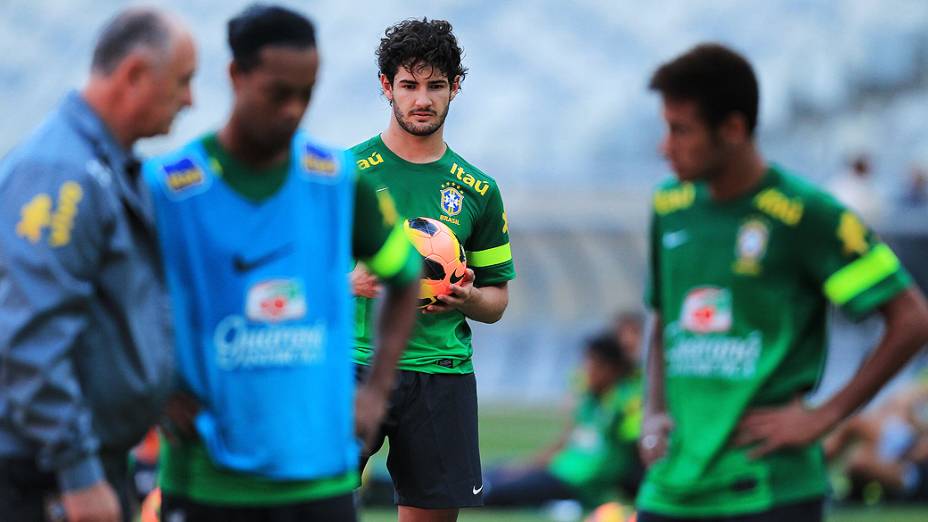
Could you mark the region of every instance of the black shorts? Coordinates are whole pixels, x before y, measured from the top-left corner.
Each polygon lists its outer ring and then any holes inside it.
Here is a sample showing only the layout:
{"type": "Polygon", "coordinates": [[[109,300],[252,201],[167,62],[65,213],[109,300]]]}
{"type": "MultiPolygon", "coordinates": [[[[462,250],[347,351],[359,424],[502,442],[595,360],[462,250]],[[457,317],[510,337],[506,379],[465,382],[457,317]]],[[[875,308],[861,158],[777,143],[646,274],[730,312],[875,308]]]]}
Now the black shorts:
{"type": "Polygon", "coordinates": [[[357,518],[354,503],[353,495],[349,493],[334,497],[303,502],[265,506],[244,506],[214,505],[196,502],[186,498],[165,493],[162,500],[161,515],[160,520],[168,522],[338,522],[356,522],[357,518]]]}
{"type": "MultiPolygon", "coordinates": [[[[396,492],[396,504],[426,509],[444,509],[482,506],[482,482],[478,440],[476,383],[474,374],[432,374],[410,371],[398,371],[396,386],[391,396],[387,414],[380,433],[375,439],[369,455],[362,456],[361,470],[369,456],[379,450],[385,438],[389,438],[389,452],[387,464],[396,492]]],[[[367,369],[360,366],[358,373],[360,379],[367,369]]]]}
{"type": "Polygon", "coordinates": [[[823,522],[824,501],[821,497],[809,500],[777,506],[765,512],[742,515],[697,518],[669,517],[641,511],[637,516],[637,522],[682,522],[689,521],[712,522],[823,522]]]}
{"type": "Polygon", "coordinates": [[[914,487],[905,495],[905,500],[910,501],[917,501],[922,502],[928,500],[928,462],[922,462],[918,463],[914,463],[916,475],[916,481],[914,487]]]}

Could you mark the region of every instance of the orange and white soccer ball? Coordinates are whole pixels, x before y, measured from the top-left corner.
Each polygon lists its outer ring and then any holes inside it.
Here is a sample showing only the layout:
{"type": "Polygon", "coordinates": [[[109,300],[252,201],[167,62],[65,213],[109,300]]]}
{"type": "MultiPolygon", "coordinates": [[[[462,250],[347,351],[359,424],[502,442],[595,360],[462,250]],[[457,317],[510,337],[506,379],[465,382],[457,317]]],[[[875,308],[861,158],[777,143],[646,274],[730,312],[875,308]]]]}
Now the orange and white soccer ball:
{"type": "Polygon", "coordinates": [[[160,488],[156,488],[146,497],[142,504],[139,519],[140,522],[159,522],[161,519],[160,514],[162,497],[160,488]]]}
{"type": "Polygon", "coordinates": [[[608,502],[597,507],[583,522],[636,522],[637,518],[635,511],[630,507],[625,506],[618,502],[608,502]]]}
{"type": "Polygon", "coordinates": [[[462,280],[466,271],[466,257],[462,246],[455,235],[448,226],[435,219],[421,217],[407,220],[403,229],[424,260],[423,274],[419,296],[419,307],[423,308],[437,301],[436,296],[450,294],[450,285],[462,280]]]}

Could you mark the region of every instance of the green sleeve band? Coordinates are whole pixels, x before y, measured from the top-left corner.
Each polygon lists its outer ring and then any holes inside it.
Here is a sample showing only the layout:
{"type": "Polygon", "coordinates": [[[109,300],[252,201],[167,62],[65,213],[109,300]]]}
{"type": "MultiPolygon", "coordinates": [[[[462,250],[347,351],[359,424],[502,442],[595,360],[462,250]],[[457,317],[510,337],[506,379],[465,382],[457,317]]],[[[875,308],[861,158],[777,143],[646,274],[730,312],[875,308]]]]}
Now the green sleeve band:
{"type": "Polygon", "coordinates": [[[488,267],[510,261],[512,258],[510,243],[485,250],[469,252],[466,253],[468,266],[475,268],[488,267]]]}
{"type": "Polygon", "coordinates": [[[626,413],[626,414],[619,426],[619,437],[621,441],[634,441],[639,438],[641,431],[641,425],[643,421],[643,412],[639,409],[637,409],[626,413]]]}
{"type": "Polygon", "coordinates": [[[862,318],[906,289],[913,283],[911,277],[905,270],[901,269],[871,288],[860,294],[844,305],[842,307],[848,317],[855,321],[862,318]]]}
{"type": "Polygon", "coordinates": [[[843,305],[900,269],[900,262],[890,248],[884,244],[878,244],[865,255],[834,273],[826,281],[824,285],[824,291],[829,300],[839,306],[843,305]]]}
{"type": "Polygon", "coordinates": [[[365,263],[372,273],[382,279],[390,279],[403,269],[412,253],[412,247],[403,230],[400,225],[395,225],[381,247],[371,258],[365,261],[365,263]]]}
{"type": "Polygon", "coordinates": [[[407,256],[406,261],[400,271],[390,278],[383,279],[384,283],[391,287],[401,287],[419,280],[422,276],[422,259],[411,245],[410,247],[410,255],[407,256]]]}

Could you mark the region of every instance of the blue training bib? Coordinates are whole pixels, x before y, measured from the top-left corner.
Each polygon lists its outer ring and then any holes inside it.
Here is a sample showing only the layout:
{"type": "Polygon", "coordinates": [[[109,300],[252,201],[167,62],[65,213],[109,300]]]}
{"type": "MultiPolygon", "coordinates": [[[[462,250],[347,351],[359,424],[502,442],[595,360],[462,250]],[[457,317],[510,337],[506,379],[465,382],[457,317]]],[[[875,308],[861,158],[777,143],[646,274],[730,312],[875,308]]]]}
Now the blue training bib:
{"type": "Polygon", "coordinates": [[[358,450],[353,431],[353,377],[350,355],[352,313],[345,267],[350,266],[354,184],[352,164],[346,153],[317,146],[302,132],[293,138],[291,169],[280,191],[259,204],[248,200],[223,183],[199,140],[175,153],[148,161],[143,169],[154,203],[160,243],[173,310],[178,371],[181,386],[195,395],[204,407],[195,424],[213,460],[222,467],[275,479],[311,479],[338,475],[358,466],[358,450]]]}

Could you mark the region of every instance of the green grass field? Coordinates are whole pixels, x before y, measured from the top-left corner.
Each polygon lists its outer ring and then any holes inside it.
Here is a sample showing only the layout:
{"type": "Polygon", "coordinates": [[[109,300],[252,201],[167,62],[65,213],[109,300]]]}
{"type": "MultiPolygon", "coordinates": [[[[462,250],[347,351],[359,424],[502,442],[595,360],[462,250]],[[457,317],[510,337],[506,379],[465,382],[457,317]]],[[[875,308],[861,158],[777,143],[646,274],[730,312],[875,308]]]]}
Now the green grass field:
{"type": "MultiPolygon", "coordinates": [[[[826,517],[828,522],[925,522],[928,518],[928,508],[899,508],[897,509],[881,509],[839,510],[826,517]]],[[[544,513],[527,511],[523,512],[510,512],[479,509],[481,510],[464,510],[458,520],[462,522],[548,522],[552,521],[544,513]]],[[[362,513],[361,522],[394,522],[396,518],[395,511],[383,510],[369,510],[362,513]]]]}
{"type": "MultiPolygon", "coordinates": [[[[480,432],[481,454],[484,463],[525,458],[555,440],[560,432],[563,412],[557,405],[547,409],[483,408],[480,415],[480,432]]],[[[923,507],[838,509],[828,515],[827,522],[928,522],[928,506],[923,507]]],[[[481,509],[463,510],[459,518],[460,522],[553,522],[545,512],[536,510],[508,511],[481,509]]],[[[369,508],[361,512],[361,522],[388,522],[396,520],[395,509],[369,508]]],[[[384,451],[376,457],[383,460],[384,451]]]]}

